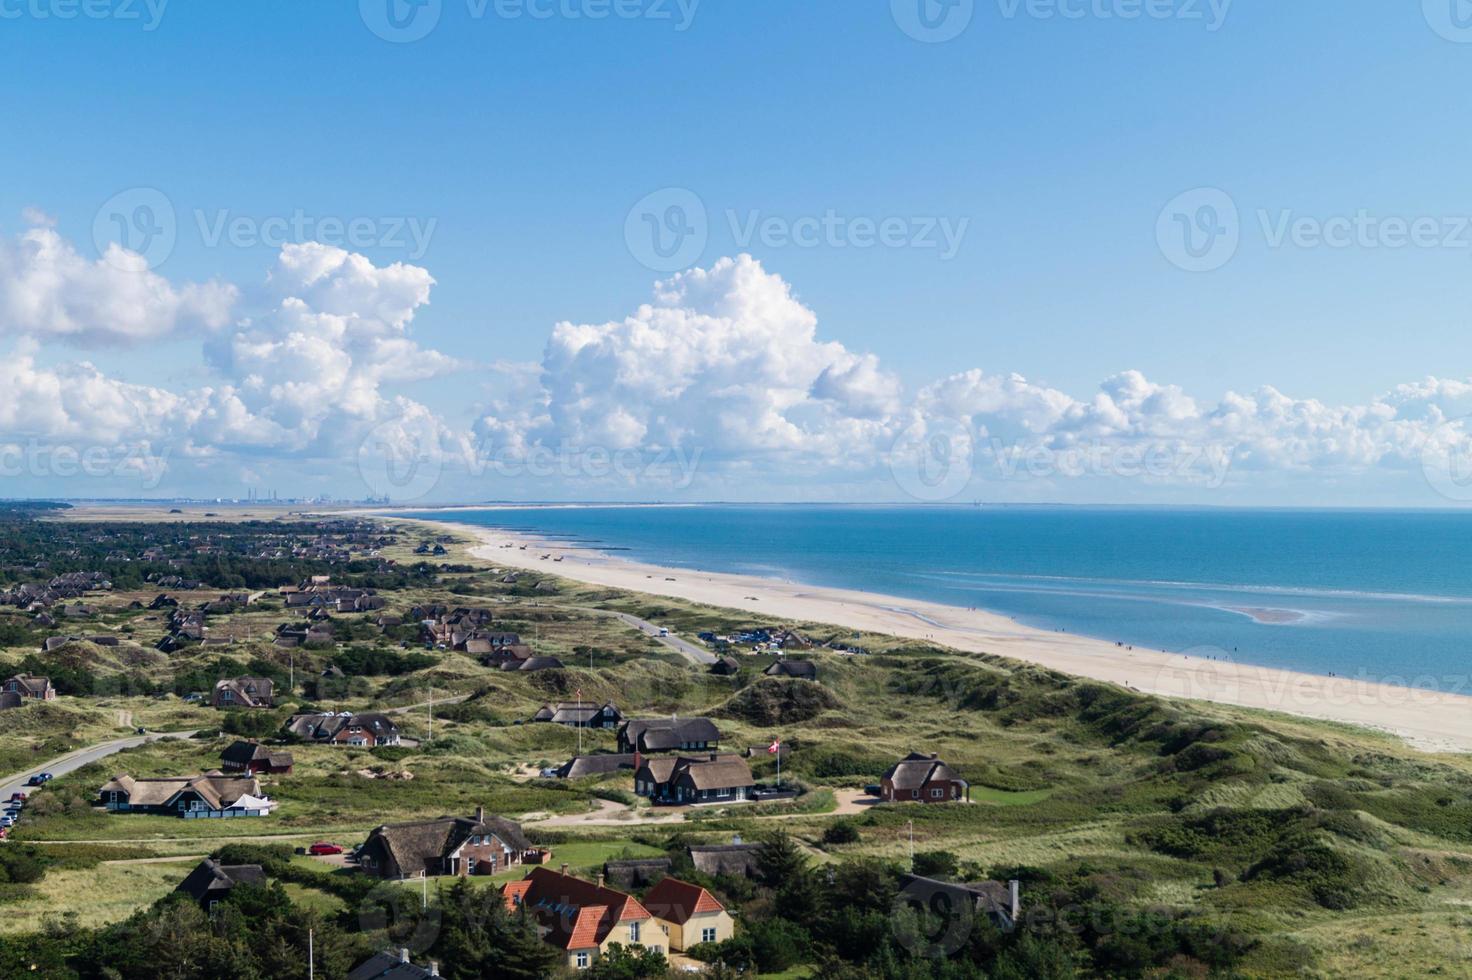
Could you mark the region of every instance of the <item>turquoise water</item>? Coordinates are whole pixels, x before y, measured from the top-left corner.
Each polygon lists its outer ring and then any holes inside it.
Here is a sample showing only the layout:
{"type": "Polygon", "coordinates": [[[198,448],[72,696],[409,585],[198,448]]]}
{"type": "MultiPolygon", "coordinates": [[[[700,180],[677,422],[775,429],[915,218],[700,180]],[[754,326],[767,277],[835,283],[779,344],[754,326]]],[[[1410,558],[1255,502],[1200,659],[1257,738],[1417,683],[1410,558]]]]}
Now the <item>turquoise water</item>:
{"type": "Polygon", "coordinates": [[[671,508],[550,508],[427,513],[415,515],[538,533],[667,566],[759,575],[999,611],[1029,624],[1174,652],[1213,647],[1242,662],[1472,693],[1472,514],[1437,512],[934,507],[712,506],[671,508]]]}

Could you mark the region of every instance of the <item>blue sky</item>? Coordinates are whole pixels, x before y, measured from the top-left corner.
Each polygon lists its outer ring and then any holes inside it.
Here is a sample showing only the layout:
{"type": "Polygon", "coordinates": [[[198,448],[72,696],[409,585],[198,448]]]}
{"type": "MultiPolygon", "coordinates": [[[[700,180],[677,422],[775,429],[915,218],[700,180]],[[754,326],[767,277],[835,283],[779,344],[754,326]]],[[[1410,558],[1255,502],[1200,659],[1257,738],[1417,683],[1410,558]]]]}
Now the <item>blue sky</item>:
{"type": "MultiPolygon", "coordinates": [[[[427,270],[435,285],[405,331],[421,346],[474,364],[469,371],[396,381],[392,389],[456,426],[471,426],[512,389],[485,367],[543,363],[554,323],[603,324],[633,313],[665,271],[648,269],[626,242],[625,221],[637,201],[666,187],[693,191],[706,212],[710,240],[690,266],[747,252],[817,317],[816,337],[877,360],[909,394],[965,368],[1025,378],[1087,404],[1104,380],[1130,370],[1212,406],[1228,390],[1247,394],[1268,385],[1294,399],[1363,407],[1403,383],[1467,377],[1462,365],[1472,253],[1472,179],[1460,165],[1468,138],[1457,95],[1472,74],[1472,47],[1435,4],[1159,0],[1156,17],[1124,18],[1144,2],[1105,0],[1056,4],[977,0],[959,37],[923,44],[901,29],[908,0],[889,2],[627,0],[626,17],[588,18],[612,0],[441,1],[433,30],[417,42],[387,42],[368,27],[391,2],[217,4],[95,0],[94,15],[63,19],[69,0],[0,0],[0,56],[25,89],[8,103],[0,171],[0,231],[24,235],[26,208],[42,211],[56,234],[95,260],[94,219],[113,195],[143,186],[160,190],[176,213],[177,243],[151,271],[174,284],[215,279],[240,286],[241,310],[281,299],[257,297],[279,255],[274,245],[209,241],[201,227],[224,218],[368,219],[380,231],[403,219],[433,229],[423,249],[401,240],[350,247],[380,268],[402,261],[427,270]],[[1180,269],[1156,240],[1166,202],[1200,187],[1224,190],[1239,213],[1240,245],[1227,263],[1206,273],[1180,269]],[[1436,222],[1428,247],[1273,245],[1272,228],[1302,217],[1317,223],[1355,216],[1436,222]],[[864,248],[740,238],[731,225],[772,218],[783,225],[831,213],[852,221],[902,219],[908,245],[864,248]],[[932,221],[964,230],[953,256],[911,242],[932,221]]],[[[180,391],[201,382],[199,333],[223,329],[175,324],[139,342],[84,345],[18,326],[40,368],[85,359],[116,381],[180,391]]],[[[1274,481],[1240,499],[1299,503],[1318,493],[1312,481],[1274,481]]],[[[251,472],[284,485],[287,456],[232,445],[225,457],[254,456],[251,472]]],[[[293,447],[296,460],[332,490],[331,459],[293,447]]],[[[1117,490],[1047,485],[1042,494],[1110,498],[1117,490]]],[[[1415,503],[1412,490],[1387,485],[1376,501],[1415,503]]],[[[845,469],[845,495],[867,496],[863,478],[845,469]]],[[[207,490],[210,478],[180,473],[180,489],[207,490]]],[[[1336,486],[1358,485],[1350,470],[1335,470],[1336,486]]]]}

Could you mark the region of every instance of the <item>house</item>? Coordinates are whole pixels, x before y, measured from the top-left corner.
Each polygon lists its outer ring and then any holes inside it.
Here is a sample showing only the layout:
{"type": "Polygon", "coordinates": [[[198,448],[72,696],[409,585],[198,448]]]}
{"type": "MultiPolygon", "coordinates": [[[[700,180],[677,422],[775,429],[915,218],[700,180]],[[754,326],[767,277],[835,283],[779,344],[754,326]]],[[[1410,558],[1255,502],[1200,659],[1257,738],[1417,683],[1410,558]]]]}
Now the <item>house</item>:
{"type": "Polygon", "coordinates": [[[969,783],[936,755],[913,752],[898,762],[885,773],[881,781],[881,799],[886,802],[910,802],[939,803],[965,800],[969,803],[969,783]]]}
{"type": "Polygon", "coordinates": [[[645,888],[668,874],[672,868],[672,860],[668,857],[650,858],[614,860],[605,862],[603,869],[605,879],[615,887],[623,889],[645,888]]]}
{"type": "Polygon", "coordinates": [[[934,912],[937,896],[945,896],[945,907],[956,911],[971,906],[977,919],[986,915],[1002,932],[1011,932],[1020,920],[1021,908],[1021,890],[1019,880],[957,883],[928,878],[912,874],[903,874],[900,879],[901,885],[900,899],[915,908],[934,912]]]}
{"type": "Polygon", "coordinates": [[[270,678],[242,677],[218,680],[213,693],[211,703],[215,708],[273,708],[273,682],[270,678]]]}
{"type": "Polygon", "coordinates": [[[208,912],[227,896],[238,884],[265,886],[267,879],[262,867],[254,864],[238,865],[223,865],[206,857],[174,890],[188,895],[208,912]]]}
{"type": "Polygon", "coordinates": [[[524,835],[519,824],[504,818],[486,816],[482,808],[477,808],[474,818],[443,817],[435,820],[381,826],[373,830],[359,851],[359,864],[365,870],[387,880],[425,876],[494,874],[514,865],[545,860],[546,852],[534,847],[524,835]]]}
{"type": "Polygon", "coordinates": [[[645,894],[643,904],[667,938],[667,947],[673,951],[683,951],[696,944],[722,942],[733,937],[734,925],[732,917],[722,904],[705,888],[666,876],[645,894]]]}
{"type": "Polygon", "coordinates": [[[640,763],[638,753],[606,753],[575,756],[556,771],[557,778],[577,778],[596,775],[604,775],[624,769],[637,769],[640,763]]]}
{"type": "Polygon", "coordinates": [[[817,670],[815,662],[804,660],[781,659],[771,664],[763,673],[768,676],[793,678],[813,681],[817,681],[817,670]]]}
{"type": "Polygon", "coordinates": [[[629,720],[621,725],[618,732],[619,751],[649,753],[676,751],[707,751],[719,748],[720,733],[713,722],[705,718],[629,720]]]}
{"type": "Polygon", "coordinates": [[[424,980],[441,977],[437,962],[431,962],[424,968],[411,962],[409,949],[401,949],[396,952],[382,952],[377,954],[350,970],[347,975],[347,980],[424,980]]]}
{"type": "Polygon", "coordinates": [[[566,725],[570,727],[585,728],[610,729],[618,726],[623,717],[620,711],[610,702],[601,706],[591,703],[560,703],[555,706],[545,705],[533,716],[532,721],[566,725]]]}
{"type": "Polygon", "coordinates": [[[56,691],[49,678],[26,675],[16,675],[6,680],[2,688],[3,692],[13,694],[24,700],[54,700],[57,696],[56,691]]]}
{"type": "Polygon", "coordinates": [[[503,664],[500,669],[505,670],[517,670],[530,672],[555,669],[563,669],[564,665],[558,658],[545,656],[533,656],[519,662],[509,661],[503,664]]]}
{"type": "Polygon", "coordinates": [[[635,792],[658,803],[692,805],[739,802],[752,798],[756,784],[747,763],[737,755],[720,755],[713,753],[705,758],[661,757],[644,760],[635,773],[635,792]]]}
{"type": "Polygon", "coordinates": [[[252,776],[226,776],[218,773],[189,777],[139,778],[119,774],[102,786],[99,792],[100,803],[110,812],[131,812],[178,816],[185,819],[226,818],[268,815],[277,804],[262,795],[258,781],[252,776]]]}
{"type": "Polygon", "coordinates": [[[360,747],[392,746],[400,744],[400,734],[396,723],[387,715],[380,713],[360,713],[335,713],[294,715],[286,723],[285,730],[309,742],[360,747]]]}
{"type": "Polygon", "coordinates": [[[261,773],[278,774],[290,774],[295,760],[290,752],[274,750],[255,742],[240,740],[230,745],[222,754],[222,764],[225,771],[244,772],[254,775],[261,773]]]}
{"type": "Polygon", "coordinates": [[[710,669],[710,673],[720,676],[734,676],[739,672],[740,666],[738,661],[735,658],[728,656],[717,659],[710,669]]]}
{"type": "Polygon", "coordinates": [[[565,956],[565,966],[574,969],[588,969],[613,943],[628,947],[647,947],[663,953],[667,950],[667,938],[644,906],[632,896],[604,886],[602,878],[596,883],[570,876],[564,864],[560,873],[544,867],[534,868],[523,880],[507,883],[501,890],[509,910],[524,908],[537,922],[543,940],[560,950],[565,956]]]}
{"type": "Polygon", "coordinates": [[[740,843],[739,839],[728,845],[690,845],[688,851],[693,866],[702,873],[710,876],[725,875],[736,877],[754,878],[757,874],[761,845],[740,843]]]}

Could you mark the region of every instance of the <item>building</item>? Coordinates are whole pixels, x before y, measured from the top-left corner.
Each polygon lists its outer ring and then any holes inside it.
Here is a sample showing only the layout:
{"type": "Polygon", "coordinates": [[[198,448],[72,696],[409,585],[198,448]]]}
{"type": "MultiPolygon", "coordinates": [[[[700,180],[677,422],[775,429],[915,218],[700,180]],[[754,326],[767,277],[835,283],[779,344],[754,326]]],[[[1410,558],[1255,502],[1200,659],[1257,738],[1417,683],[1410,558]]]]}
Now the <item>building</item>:
{"type": "Polygon", "coordinates": [[[636,752],[649,753],[688,751],[693,752],[715,751],[719,748],[720,732],[711,720],[704,718],[628,720],[618,728],[618,751],[626,753],[636,752]]]}
{"type": "Polygon", "coordinates": [[[391,746],[400,744],[399,728],[390,717],[381,713],[369,713],[355,714],[343,712],[335,713],[294,715],[286,723],[284,730],[310,743],[362,747],[391,746]]]}
{"type": "Polygon", "coordinates": [[[533,716],[532,721],[559,724],[578,728],[615,729],[623,719],[621,712],[610,702],[601,706],[591,703],[560,703],[556,705],[545,705],[533,716]]]}
{"type": "Polygon", "coordinates": [[[209,912],[239,884],[265,886],[267,879],[261,865],[223,865],[206,857],[174,890],[188,895],[209,912]]]}
{"type": "Polygon", "coordinates": [[[817,681],[817,668],[814,662],[806,660],[781,659],[771,664],[763,673],[768,676],[793,678],[813,681],[817,681]]]}
{"type": "Polygon", "coordinates": [[[900,760],[885,773],[881,781],[881,799],[887,802],[910,802],[939,803],[969,800],[969,783],[933,753],[928,755],[916,752],[900,760]]]}
{"type": "Polygon", "coordinates": [[[588,969],[613,943],[628,947],[647,947],[660,952],[667,952],[667,939],[649,912],[632,896],[604,886],[602,878],[596,883],[570,876],[565,864],[560,873],[547,868],[534,868],[523,880],[507,883],[501,890],[509,910],[523,908],[536,919],[542,939],[563,952],[566,966],[573,969],[588,969]]]}
{"type": "Polygon", "coordinates": [[[232,772],[243,772],[255,775],[262,773],[275,774],[289,774],[293,768],[294,760],[290,752],[272,749],[255,742],[241,740],[233,743],[222,754],[222,763],[224,770],[232,772]]]}
{"type": "Polygon", "coordinates": [[[225,818],[267,816],[277,804],[263,795],[257,780],[250,776],[229,776],[213,773],[191,777],[135,778],[124,774],[116,776],[100,788],[99,801],[109,812],[129,812],[177,816],[186,819],[225,818]]]}
{"type": "Polygon", "coordinates": [[[533,846],[523,833],[519,824],[501,817],[487,817],[480,807],[473,818],[444,817],[434,820],[380,826],[372,831],[359,851],[359,863],[364,870],[385,879],[492,874],[517,864],[546,861],[548,853],[533,846]]]}
{"type": "Polygon", "coordinates": [[[604,775],[624,769],[637,769],[640,763],[640,757],[635,753],[603,753],[589,755],[575,756],[556,770],[556,777],[561,778],[579,778],[587,776],[604,775]]]}
{"type": "Polygon", "coordinates": [[[411,962],[409,949],[401,949],[395,952],[382,952],[377,954],[350,970],[346,980],[427,980],[440,977],[438,962],[430,962],[427,966],[421,967],[411,962]]]}
{"type": "Polygon", "coordinates": [[[270,678],[238,677],[217,681],[211,700],[212,707],[220,708],[273,708],[273,682],[270,678]]]}
{"type": "Polygon", "coordinates": [[[703,887],[665,876],[646,893],[642,904],[655,920],[667,939],[667,947],[673,951],[683,951],[696,944],[722,942],[734,935],[734,921],[722,904],[703,887]]]}
{"type": "Polygon", "coordinates": [[[3,693],[12,694],[23,700],[54,700],[57,696],[56,691],[49,678],[26,675],[17,675],[5,680],[3,687],[3,693]]]}
{"type": "Polygon", "coordinates": [[[664,757],[645,759],[635,773],[635,792],[658,803],[681,805],[694,805],[739,802],[754,798],[755,781],[747,763],[738,755],[720,755],[713,753],[704,758],[664,757]]]}
{"type": "Polygon", "coordinates": [[[710,673],[720,676],[733,676],[739,673],[740,667],[739,663],[735,658],[728,656],[724,656],[719,658],[710,666],[710,673]]]}
{"type": "Polygon", "coordinates": [[[761,844],[742,843],[738,841],[728,845],[690,845],[688,852],[693,866],[702,873],[714,877],[718,875],[752,878],[757,876],[761,844]]]}
{"type": "Polygon", "coordinates": [[[936,896],[945,896],[944,907],[958,911],[970,905],[974,910],[976,917],[987,916],[1002,932],[1011,932],[1020,920],[1021,910],[1021,888],[1019,880],[957,883],[928,878],[912,874],[905,874],[900,877],[901,885],[900,899],[915,908],[931,912],[937,907],[936,896]]]}

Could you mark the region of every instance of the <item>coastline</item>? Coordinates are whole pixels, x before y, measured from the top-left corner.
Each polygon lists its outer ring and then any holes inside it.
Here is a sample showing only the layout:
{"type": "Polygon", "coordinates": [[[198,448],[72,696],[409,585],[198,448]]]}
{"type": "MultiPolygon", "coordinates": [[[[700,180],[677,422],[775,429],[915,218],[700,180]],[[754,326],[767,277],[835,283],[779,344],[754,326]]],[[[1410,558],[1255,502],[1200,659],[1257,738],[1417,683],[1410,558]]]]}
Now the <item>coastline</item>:
{"type": "Polygon", "coordinates": [[[1134,648],[1091,637],[1030,627],[997,613],[887,595],[743,575],[656,566],[525,533],[383,511],[380,516],[443,528],[480,542],[470,550],[478,558],[506,567],[543,572],[589,584],[750,612],[755,620],[768,618],[810,622],[932,642],[961,651],[996,655],[1166,698],[1197,700],[1362,727],[1398,736],[1417,749],[1429,752],[1472,752],[1472,697],[1358,678],[1324,676],[1189,655],[1134,648]]]}

